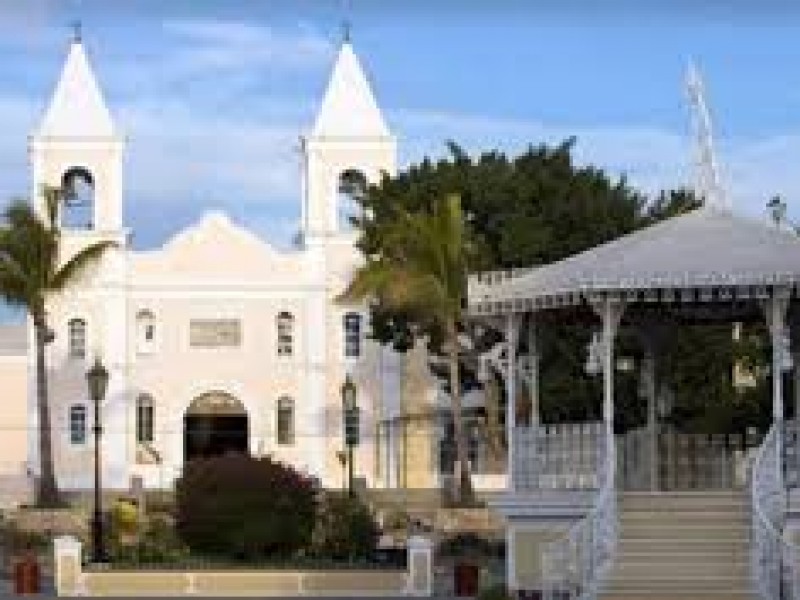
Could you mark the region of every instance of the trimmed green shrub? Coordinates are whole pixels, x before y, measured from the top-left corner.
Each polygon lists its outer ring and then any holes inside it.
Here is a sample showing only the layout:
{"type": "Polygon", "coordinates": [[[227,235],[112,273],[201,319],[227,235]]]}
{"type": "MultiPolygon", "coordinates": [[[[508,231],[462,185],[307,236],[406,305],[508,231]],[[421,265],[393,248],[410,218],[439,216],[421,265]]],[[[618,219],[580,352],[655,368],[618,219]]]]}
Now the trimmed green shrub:
{"type": "Polygon", "coordinates": [[[322,498],[317,515],[317,521],[312,544],[312,553],[316,556],[328,559],[364,560],[370,557],[375,549],[381,532],[368,506],[356,497],[327,494],[322,498]]]}
{"type": "Polygon", "coordinates": [[[291,557],[310,543],[314,527],[316,504],[313,481],[291,468],[268,457],[256,458],[239,453],[188,462],[176,485],[176,525],[179,536],[195,554],[220,557],[228,559],[249,561],[258,559],[291,557]]]}
{"type": "Polygon", "coordinates": [[[511,600],[511,597],[508,592],[505,585],[500,584],[496,584],[480,590],[477,596],[477,600],[511,600]]]}

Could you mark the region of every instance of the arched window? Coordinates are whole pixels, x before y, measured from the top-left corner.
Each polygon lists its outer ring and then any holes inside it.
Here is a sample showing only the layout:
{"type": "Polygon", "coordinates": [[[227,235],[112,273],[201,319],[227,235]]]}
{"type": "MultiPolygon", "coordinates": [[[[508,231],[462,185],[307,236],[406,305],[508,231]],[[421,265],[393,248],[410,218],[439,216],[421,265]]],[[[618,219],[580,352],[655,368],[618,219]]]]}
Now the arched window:
{"type": "Polygon", "coordinates": [[[347,230],[352,228],[353,224],[352,220],[362,214],[362,206],[360,202],[365,196],[368,186],[367,179],[363,172],[356,169],[351,168],[342,172],[337,183],[337,210],[338,226],[340,230],[347,230]]]}
{"type": "Polygon", "coordinates": [[[278,314],[276,322],[277,330],[277,352],[279,356],[290,356],[293,354],[294,322],[294,318],[291,313],[284,311],[278,314]]]}
{"type": "Polygon", "coordinates": [[[290,445],[294,443],[295,434],[294,427],[294,403],[292,399],[286,396],[284,396],[278,399],[277,410],[277,422],[276,426],[277,432],[277,443],[281,445],[290,445]]]}
{"type": "Polygon", "coordinates": [[[361,354],[361,314],[349,312],[345,314],[343,318],[344,340],[344,354],[345,358],[358,358],[361,354]]]}
{"type": "Polygon", "coordinates": [[[68,353],[70,358],[86,358],[87,332],[87,325],[85,320],[80,318],[74,318],[69,321],[68,326],[68,340],[69,348],[68,353]]]}
{"type": "Polygon", "coordinates": [[[90,171],[83,167],[72,167],[65,172],[62,178],[62,188],[65,194],[61,220],[61,227],[75,229],[89,229],[93,226],[95,191],[94,179],[90,171]]]}
{"type": "Polygon", "coordinates": [[[148,354],[155,351],[156,333],[155,315],[150,310],[142,310],[137,313],[136,320],[136,334],[137,352],[141,354],[148,354]]]}
{"type": "Polygon", "coordinates": [[[87,427],[87,411],[86,406],[79,404],[70,405],[69,412],[69,428],[70,442],[73,444],[84,444],[86,441],[87,427]]]}
{"type": "Polygon", "coordinates": [[[136,406],[136,441],[140,443],[149,443],[154,441],[154,404],[152,396],[148,394],[141,394],[137,397],[136,406]]]}

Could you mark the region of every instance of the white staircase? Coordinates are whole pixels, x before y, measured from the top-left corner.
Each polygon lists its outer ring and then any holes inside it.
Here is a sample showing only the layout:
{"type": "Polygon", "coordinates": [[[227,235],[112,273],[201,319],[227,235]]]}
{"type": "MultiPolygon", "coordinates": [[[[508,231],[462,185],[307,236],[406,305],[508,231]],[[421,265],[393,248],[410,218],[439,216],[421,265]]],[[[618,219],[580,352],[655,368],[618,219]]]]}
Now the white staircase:
{"type": "Polygon", "coordinates": [[[599,595],[602,600],[629,600],[636,598],[655,600],[701,599],[706,600],[752,600],[749,575],[749,537],[750,515],[749,500],[745,491],[715,491],[711,492],[621,492],[618,499],[619,530],[617,550],[613,565],[599,595]]]}

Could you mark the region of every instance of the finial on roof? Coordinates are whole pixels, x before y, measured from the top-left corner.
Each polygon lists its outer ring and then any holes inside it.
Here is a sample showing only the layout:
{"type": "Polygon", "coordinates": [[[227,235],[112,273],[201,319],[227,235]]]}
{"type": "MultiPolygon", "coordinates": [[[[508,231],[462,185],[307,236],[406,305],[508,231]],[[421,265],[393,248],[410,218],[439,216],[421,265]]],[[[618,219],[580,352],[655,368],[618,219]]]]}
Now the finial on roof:
{"type": "Polygon", "coordinates": [[[80,20],[76,20],[71,24],[72,32],[72,41],[75,43],[82,43],[82,24],[80,20]]]}
{"type": "Polygon", "coordinates": [[[342,23],[342,42],[345,44],[349,44],[351,41],[351,24],[349,20],[345,19],[342,23]]]}
{"type": "Polygon", "coordinates": [[[713,135],[710,115],[706,102],[703,83],[698,68],[691,59],[687,66],[686,85],[689,98],[692,118],[693,140],[695,156],[695,188],[697,193],[703,197],[705,206],[720,208],[729,208],[721,183],[713,143],[713,135]]]}
{"type": "Polygon", "coordinates": [[[351,35],[352,23],[349,17],[351,5],[349,0],[342,0],[342,11],[344,15],[341,26],[342,38],[342,44],[348,44],[351,42],[351,35]]]}

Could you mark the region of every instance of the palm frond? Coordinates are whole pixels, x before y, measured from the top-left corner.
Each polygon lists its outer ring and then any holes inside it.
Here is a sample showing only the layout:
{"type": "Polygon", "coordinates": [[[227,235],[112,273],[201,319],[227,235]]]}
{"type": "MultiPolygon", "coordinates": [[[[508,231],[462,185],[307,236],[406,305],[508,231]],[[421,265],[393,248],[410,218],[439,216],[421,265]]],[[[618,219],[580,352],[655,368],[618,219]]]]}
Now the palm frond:
{"type": "Polygon", "coordinates": [[[92,264],[96,262],[105,251],[116,246],[115,242],[107,240],[94,243],[82,249],[74,255],[67,261],[54,273],[52,278],[48,287],[48,291],[55,292],[62,290],[81,273],[92,264]]]}

